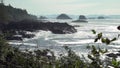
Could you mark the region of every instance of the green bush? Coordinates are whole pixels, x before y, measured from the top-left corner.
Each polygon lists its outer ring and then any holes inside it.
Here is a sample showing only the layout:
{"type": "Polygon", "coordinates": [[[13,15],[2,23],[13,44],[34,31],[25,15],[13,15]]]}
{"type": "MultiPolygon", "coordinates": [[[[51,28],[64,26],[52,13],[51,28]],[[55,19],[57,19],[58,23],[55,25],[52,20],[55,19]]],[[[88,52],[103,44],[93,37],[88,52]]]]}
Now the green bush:
{"type": "MultiPolygon", "coordinates": [[[[89,46],[90,49],[91,47],[91,51],[89,55],[88,53],[88,59],[84,58],[84,59],[75,54],[75,52],[71,50],[72,49],[66,46],[62,47],[67,51],[67,55],[61,54],[60,57],[57,58],[55,57],[53,52],[47,49],[43,50],[37,50],[33,52],[26,50],[26,52],[22,52],[17,48],[12,47],[7,44],[6,40],[4,40],[4,36],[2,35],[0,35],[0,68],[109,68],[111,66],[115,68],[120,68],[120,61],[117,61],[116,58],[111,58],[113,59],[108,58],[108,60],[104,60],[104,61],[101,59],[100,58],[104,53],[108,52],[106,48],[106,50],[102,50],[101,48],[97,48],[94,46],[89,46]],[[86,61],[89,59],[91,61],[86,61]],[[47,54],[49,53],[50,55],[47,54]]],[[[107,45],[110,44],[111,42],[116,40],[116,38],[111,39],[113,40],[106,39],[103,39],[102,34],[103,33],[98,33],[100,34],[97,34],[95,41],[96,43],[98,40],[102,40],[100,41],[107,44],[107,45]],[[108,41],[108,40],[109,40],[109,44],[108,41]]],[[[95,31],[94,32],[95,34],[95,31]]]]}

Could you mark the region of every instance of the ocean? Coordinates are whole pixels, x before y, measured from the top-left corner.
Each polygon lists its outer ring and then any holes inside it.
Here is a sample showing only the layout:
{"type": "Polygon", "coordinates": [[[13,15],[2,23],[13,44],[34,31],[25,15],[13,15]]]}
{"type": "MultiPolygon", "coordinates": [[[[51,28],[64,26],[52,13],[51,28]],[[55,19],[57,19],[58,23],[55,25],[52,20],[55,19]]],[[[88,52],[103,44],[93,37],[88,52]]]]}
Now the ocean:
{"type": "Polygon", "coordinates": [[[40,49],[49,49],[55,53],[55,55],[59,56],[61,54],[65,54],[66,52],[64,48],[63,47],[63,46],[67,46],[71,48],[77,55],[88,55],[86,54],[90,53],[90,49],[87,49],[87,46],[91,46],[93,45],[97,47],[100,47],[102,49],[107,49],[112,52],[120,49],[120,37],[119,39],[118,36],[119,33],[120,35],[120,30],[117,29],[117,28],[120,24],[120,19],[106,19],[92,20],[88,20],[88,23],[80,22],[72,22],[72,20],[62,20],[48,19],[49,21],[58,22],[66,22],[71,25],[76,26],[76,25],[80,27],[75,27],[77,30],[77,32],[72,34],[54,34],[49,31],[44,31],[40,30],[40,31],[35,33],[36,35],[36,37],[31,39],[26,39],[22,42],[12,42],[15,43],[19,46],[19,44],[20,46],[21,44],[20,49],[27,49],[31,50],[40,49]],[[103,37],[107,37],[111,39],[115,37],[118,38],[118,40],[117,38],[117,40],[113,42],[109,45],[104,44],[99,41],[95,43],[94,40],[96,36],[97,35],[93,34],[91,30],[93,30],[93,29],[98,33],[102,32],[103,33],[103,37]]]}

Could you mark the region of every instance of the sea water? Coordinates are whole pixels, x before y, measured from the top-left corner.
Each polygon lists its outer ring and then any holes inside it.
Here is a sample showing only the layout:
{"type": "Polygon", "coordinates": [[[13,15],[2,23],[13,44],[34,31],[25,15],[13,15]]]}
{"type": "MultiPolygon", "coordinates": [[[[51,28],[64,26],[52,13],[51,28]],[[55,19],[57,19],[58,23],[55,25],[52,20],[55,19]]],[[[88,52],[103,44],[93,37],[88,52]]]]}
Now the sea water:
{"type": "Polygon", "coordinates": [[[116,28],[120,25],[120,21],[119,19],[115,19],[109,20],[110,19],[96,20],[88,20],[88,23],[80,22],[72,22],[72,20],[59,20],[49,19],[49,21],[56,22],[67,22],[69,24],[74,26],[75,25],[79,26],[80,27],[75,27],[76,30],[77,28],[77,32],[72,34],[54,34],[49,31],[44,31],[40,30],[40,31],[36,33],[36,37],[35,38],[23,41],[23,42],[25,45],[26,46],[21,46],[21,49],[25,49],[26,48],[31,50],[38,49],[49,49],[55,53],[55,55],[65,54],[66,52],[64,48],[63,47],[63,46],[67,46],[71,48],[75,53],[79,55],[83,54],[84,55],[89,53],[91,51],[85,47],[89,46],[96,45],[94,46],[99,47],[103,49],[108,49],[110,51],[119,50],[120,48],[120,38],[118,38],[118,35],[119,33],[120,35],[120,30],[119,30],[116,28]],[[115,37],[118,39],[110,44],[110,45],[103,44],[99,41],[95,43],[94,40],[96,36],[97,35],[93,34],[91,30],[93,30],[93,29],[98,33],[102,32],[103,33],[103,37],[107,37],[111,39],[115,37]]]}

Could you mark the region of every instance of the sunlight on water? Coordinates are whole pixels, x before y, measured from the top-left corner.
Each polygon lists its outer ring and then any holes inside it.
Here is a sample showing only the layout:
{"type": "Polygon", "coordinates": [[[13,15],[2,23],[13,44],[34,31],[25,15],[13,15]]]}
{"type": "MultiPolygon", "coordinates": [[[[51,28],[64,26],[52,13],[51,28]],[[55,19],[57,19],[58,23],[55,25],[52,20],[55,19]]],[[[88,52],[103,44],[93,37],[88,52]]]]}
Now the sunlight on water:
{"type": "MultiPolygon", "coordinates": [[[[26,43],[33,44],[28,46],[30,47],[31,45],[32,47],[34,43],[37,47],[38,44],[40,50],[41,49],[50,49],[56,52],[54,53],[57,54],[57,55],[61,53],[64,53],[65,50],[61,47],[64,46],[69,46],[78,54],[86,54],[90,51],[87,49],[86,50],[86,46],[96,44],[98,47],[98,45],[102,45],[101,42],[94,43],[94,41],[95,35],[91,33],[93,32],[91,30],[93,29],[97,31],[97,33],[101,32],[103,33],[103,37],[107,37],[111,38],[118,37],[118,34],[120,34],[120,32],[118,29],[117,31],[117,26],[120,25],[120,20],[101,20],[103,21],[99,20],[91,20],[87,23],[81,23],[77,22],[79,23],[70,22],[70,20],[68,21],[65,22],[67,22],[72,25],[75,26],[73,25],[78,25],[81,27],[76,27],[77,31],[77,33],[69,34],[53,34],[49,31],[40,31],[36,33],[36,37],[32,39],[28,40],[25,41],[26,45],[28,44],[26,43]]],[[[117,48],[120,48],[120,39],[116,40],[118,41],[112,42],[114,43],[109,46],[99,46],[103,48],[108,48],[110,50],[117,48]],[[115,45],[116,44],[118,45],[115,45]]],[[[57,20],[50,20],[53,21],[59,21],[57,20]]],[[[60,22],[64,22],[66,21],[64,20],[60,22]]]]}

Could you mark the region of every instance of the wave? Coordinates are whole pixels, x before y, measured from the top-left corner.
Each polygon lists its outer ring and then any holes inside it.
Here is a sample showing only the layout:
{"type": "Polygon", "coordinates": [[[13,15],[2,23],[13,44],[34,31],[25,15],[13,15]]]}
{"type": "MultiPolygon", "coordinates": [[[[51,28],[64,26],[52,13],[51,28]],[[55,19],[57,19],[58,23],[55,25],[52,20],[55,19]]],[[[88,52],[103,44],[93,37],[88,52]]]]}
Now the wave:
{"type": "Polygon", "coordinates": [[[25,46],[29,46],[36,47],[37,45],[32,43],[28,43],[18,42],[8,42],[8,44],[13,45],[18,45],[25,46]]]}
{"type": "Polygon", "coordinates": [[[58,40],[53,40],[59,44],[67,45],[74,44],[82,44],[93,43],[95,41],[92,39],[87,39],[83,40],[78,40],[74,42],[71,41],[67,42],[62,42],[58,40]]]}
{"type": "MultiPolygon", "coordinates": [[[[42,37],[48,37],[46,36],[52,33],[50,31],[46,31],[40,30],[37,32],[33,32],[34,35],[35,33],[35,37],[28,39],[26,38],[22,40],[25,42],[31,40],[38,39],[42,37]]],[[[46,40],[47,40],[47,39],[46,38],[46,40]]]]}
{"type": "MultiPolygon", "coordinates": [[[[108,46],[104,44],[101,43],[101,41],[99,41],[96,43],[94,43],[94,40],[96,36],[97,35],[93,34],[91,30],[93,29],[96,30],[97,34],[98,33],[102,32],[103,33],[103,37],[114,38],[112,37],[117,37],[120,32],[118,29],[117,31],[117,26],[120,24],[118,23],[114,25],[114,21],[112,25],[111,21],[110,23],[106,22],[96,22],[80,23],[75,23],[71,22],[73,23],[70,22],[70,24],[74,25],[78,25],[81,27],[74,27],[76,28],[78,32],[71,34],[53,34],[49,31],[44,31],[40,30],[40,31],[34,33],[36,36],[34,38],[30,39],[25,39],[24,41],[24,46],[32,47],[30,48],[32,49],[34,47],[38,46],[37,45],[37,44],[41,47],[38,49],[44,49],[48,48],[55,52],[55,54],[60,54],[62,52],[63,54],[65,50],[63,50],[65,49],[61,47],[65,45],[72,47],[71,48],[72,50],[76,52],[76,53],[81,55],[82,54],[86,54],[86,55],[88,54],[90,50],[87,50],[86,47],[88,45],[96,45],[97,48],[99,44],[102,49],[105,48],[110,49],[108,50],[113,51],[113,49],[119,49],[120,47],[120,38],[117,38],[119,39],[113,42],[109,45],[108,46]],[[37,41],[38,43],[35,42],[37,41]],[[102,45],[104,46],[101,46],[102,45]]],[[[9,44],[18,45],[22,45],[23,43],[21,42],[9,42],[9,44]]]]}

